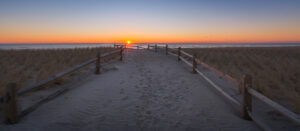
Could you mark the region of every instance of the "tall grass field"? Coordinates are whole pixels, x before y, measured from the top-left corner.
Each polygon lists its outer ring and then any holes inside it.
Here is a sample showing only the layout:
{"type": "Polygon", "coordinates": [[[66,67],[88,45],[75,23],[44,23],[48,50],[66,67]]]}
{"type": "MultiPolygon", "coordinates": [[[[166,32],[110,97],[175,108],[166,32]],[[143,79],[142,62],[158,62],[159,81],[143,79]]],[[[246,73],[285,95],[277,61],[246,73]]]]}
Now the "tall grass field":
{"type": "Polygon", "coordinates": [[[253,88],[270,98],[293,108],[296,112],[300,113],[300,47],[249,47],[245,48],[241,47],[227,47],[225,48],[195,48],[183,49],[188,53],[192,54],[196,53],[198,58],[202,61],[226,74],[228,74],[234,78],[240,80],[243,74],[248,74],[252,75],[253,79],[253,88]]]}
{"type": "MultiPolygon", "coordinates": [[[[96,57],[98,51],[103,53],[114,50],[113,48],[106,48],[103,47],[99,48],[85,48],[63,49],[36,49],[14,50],[0,50],[0,93],[1,97],[4,92],[4,87],[10,82],[14,82],[18,84],[18,88],[25,87],[34,84],[50,77],[51,76],[70,68],[78,64],[80,64],[88,60],[96,57]]],[[[107,60],[111,58],[105,58],[107,60]]]]}

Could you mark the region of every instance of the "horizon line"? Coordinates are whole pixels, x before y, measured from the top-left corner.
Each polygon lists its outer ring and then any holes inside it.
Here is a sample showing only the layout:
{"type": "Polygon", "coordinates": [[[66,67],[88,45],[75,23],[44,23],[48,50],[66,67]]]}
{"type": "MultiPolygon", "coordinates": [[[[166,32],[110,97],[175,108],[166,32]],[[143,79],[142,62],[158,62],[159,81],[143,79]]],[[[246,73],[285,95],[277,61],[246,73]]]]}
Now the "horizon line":
{"type": "MultiPolygon", "coordinates": [[[[300,44],[300,41],[287,41],[285,42],[138,42],[134,43],[134,42],[131,44],[166,44],[164,43],[173,44],[285,44],[300,44]]],[[[10,43],[4,43],[0,42],[0,44],[123,44],[121,43],[125,44],[125,42],[92,42],[94,43],[86,42],[51,42],[32,42],[33,43],[28,42],[20,43],[22,42],[10,43]]]]}

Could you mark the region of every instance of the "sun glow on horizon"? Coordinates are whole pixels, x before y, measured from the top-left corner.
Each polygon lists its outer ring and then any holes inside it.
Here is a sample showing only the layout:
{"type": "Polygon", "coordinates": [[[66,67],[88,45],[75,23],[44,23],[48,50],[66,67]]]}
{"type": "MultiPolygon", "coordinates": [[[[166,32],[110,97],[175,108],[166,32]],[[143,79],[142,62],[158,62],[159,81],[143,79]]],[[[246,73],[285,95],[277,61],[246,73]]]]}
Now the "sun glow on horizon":
{"type": "Polygon", "coordinates": [[[128,44],[126,45],[130,45],[131,43],[132,42],[128,40],[126,43],[128,44]]]}
{"type": "Polygon", "coordinates": [[[58,43],[121,43],[125,45],[131,45],[141,43],[300,43],[300,19],[299,15],[300,9],[300,1],[269,0],[249,1],[237,2],[233,0],[224,1],[220,0],[176,1],[172,0],[156,1],[147,0],[141,1],[130,1],[118,0],[110,1],[96,0],[87,2],[83,0],[69,1],[26,1],[8,0],[1,2],[0,7],[0,44],[21,44],[58,43]]]}

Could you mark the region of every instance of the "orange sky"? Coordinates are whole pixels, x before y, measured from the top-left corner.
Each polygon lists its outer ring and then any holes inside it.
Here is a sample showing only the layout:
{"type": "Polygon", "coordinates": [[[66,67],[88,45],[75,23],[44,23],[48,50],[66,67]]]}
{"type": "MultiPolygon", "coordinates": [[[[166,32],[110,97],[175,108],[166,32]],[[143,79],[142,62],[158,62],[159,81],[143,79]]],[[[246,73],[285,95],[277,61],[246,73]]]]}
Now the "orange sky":
{"type": "Polygon", "coordinates": [[[72,3],[58,1],[57,0],[45,2],[38,1],[32,2],[15,2],[7,1],[0,5],[0,17],[2,18],[0,24],[0,43],[115,43],[126,42],[128,39],[134,43],[161,43],[165,42],[172,43],[210,43],[271,42],[300,42],[300,8],[298,2],[284,2],[280,1],[276,2],[263,1],[249,2],[235,2],[230,0],[226,2],[217,0],[209,1],[191,1],[187,2],[181,1],[130,1],[126,2],[122,1],[115,3],[107,1],[92,1],[95,3],[78,0],[72,3]]]}
{"type": "Polygon", "coordinates": [[[118,32],[118,31],[105,34],[100,32],[78,32],[74,31],[44,30],[32,30],[35,28],[27,29],[17,28],[13,31],[11,27],[10,29],[2,29],[0,33],[0,43],[115,43],[124,42],[129,40],[135,43],[151,42],[159,43],[163,42],[170,43],[220,43],[228,42],[228,43],[251,42],[300,42],[300,30],[288,30],[286,31],[278,29],[280,31],[272,30],[250,31],[241,31],[233,30],[221,32],[215,31],[208,31],[212,33],[206,33],[205,30],[196,31],[168,32],[162,32],[156,31],[150,32],[135,30],[130,31],[118,32]]]}

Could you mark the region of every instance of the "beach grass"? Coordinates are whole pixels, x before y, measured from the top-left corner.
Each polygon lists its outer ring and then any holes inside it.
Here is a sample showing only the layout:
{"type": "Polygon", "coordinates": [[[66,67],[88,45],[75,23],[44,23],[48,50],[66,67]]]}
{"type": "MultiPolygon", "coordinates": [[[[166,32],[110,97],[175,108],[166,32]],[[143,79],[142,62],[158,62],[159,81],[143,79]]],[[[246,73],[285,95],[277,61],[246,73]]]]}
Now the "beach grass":
{"type": "MultiPolygon", "coordinates": [[[[13,82],[17,83],[19,89],[20,88],[25,87],[34,84],[50,77],[51,76],[70,68],[78,64],[80,64],[90,59],[95,58],[98,51],[104,53],[112,50],[114,48],[102,47],[100,48],[85,48],[63,49],[39,49],[9,50],[0,50],[0,62],[1,60],[0,67],[0,95],[2,96],[4,92],[4,88],[9,82],[13,82]]],[[[112,56],[107,58],[101,59],[105,61],[110,59],[115,56],[112,56]]],[[[59,79],[56,83],[60,83],[63,79],[59,79]]]]}
{"type": "Polygon", "coordinates": [[[300,113],[300,57],[300,47],[246,47],[248,48],[240,47],[229,47],[225,48],[197,48],[183,49],[191,54],[196,53],[198,58],[202,61],[214,67],[222,72],[231,76],[239,80],[241,79],[243,74],[249,74],[253,76],[253,88],[270,98],[293,109],[298,113],[300,113]]]}

